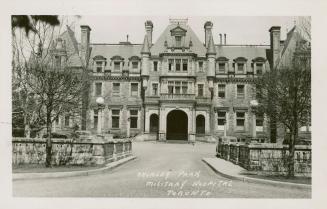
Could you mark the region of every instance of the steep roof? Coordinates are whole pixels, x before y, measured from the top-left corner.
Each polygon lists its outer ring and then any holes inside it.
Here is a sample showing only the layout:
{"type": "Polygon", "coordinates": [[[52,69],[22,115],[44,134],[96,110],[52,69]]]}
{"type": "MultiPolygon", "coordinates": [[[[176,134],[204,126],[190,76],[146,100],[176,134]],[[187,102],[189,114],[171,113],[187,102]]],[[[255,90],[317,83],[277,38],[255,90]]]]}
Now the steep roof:
{"type": "Polygon", "coordinates": [[[144,40],[142,47],[141,54],[143,53],[143,54],[147,53],[150,54],[149,42],[147,36],[148,35],[145,35],[144,40]]]}
{"type": "Polygon", "coordinates": [[[247,45],[234,45],[236,46],[230,45],[216,45],[217,58],[221,57],[225,57],[228,59],[234,59],[239,57],[243,57],[249,61],[258,57],[263,57],[261,58],[267,59],[267,50],[269,49],[269,45],[265,46],[247,45]]]}
{"type": "MultiPolygon", "coordinates": [[[[139,56],[141,56],[140,51],[141,53],[142,44],[91,44],[91,48],[92,48],[90,56],[90,62],[92,62],[94,57],[98,55],[100,55],[104,57],[108,60],[117,55],[123,58],[125,63],[127,63],[129,58],[133,56],[141,57],[139,56]]],[[[126,64],[123,66],[127,66],[126,64]]]]}
{"type": "Polygon", "coordinates": [[[71,30],[69,26],[66,26],[67,30],[60,35],[61,38],[65,41],[67,53],[70,66],[75,67],[80,67],[82,66],[82,62],[80,57],[79,54],[78,43],[75,36],[74,32],[71,30]]]}
{"type": "Polygon", "coordinates": [[[291,64],[291,59],[292,61],[293,54],[295,51],[299,42],[302,41],[308,42],[307,41],[301,34],[298,30],[297,26],[295,26],[287,33],[287,37],[283,45],[283,47],[280,51],[279,57],[278,57],[277,61],[277,65],[280,66],[286,66],[291,64]]]}
{"type": "Polygon", "coordinates": [[[178,27],[182,29],[186,30],[185,39],[184,38],[184,43],[181,43],[185,46],[189,46],[190,41],[192,41],[192,46],[191,48],[192,52],[197,54],[201,57],[205,57],[206,53],[206,49],[203,44],[199,39],[192,29],[186,24],[182,23],[170,23],[159,37],[152,47],[151,50],[151,54],[154,55],[158,56],[159,54],[160,53],[165,51],[165,41],[167,42],[168,46],[172,46],[174,42],[173,36],[171,36],[171,30],[176,28],[178,27]]]}

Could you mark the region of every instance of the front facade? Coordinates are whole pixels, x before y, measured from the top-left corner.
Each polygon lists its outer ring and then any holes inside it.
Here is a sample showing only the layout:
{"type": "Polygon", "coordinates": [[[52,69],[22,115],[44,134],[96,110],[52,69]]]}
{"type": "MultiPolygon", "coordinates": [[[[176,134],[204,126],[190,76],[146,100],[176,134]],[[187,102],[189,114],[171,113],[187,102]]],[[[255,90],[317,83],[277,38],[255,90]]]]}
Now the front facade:
{"type": "Polygon", "coordinates": [[[213,24],[209,21],[204,24],[205,39],[203,44],[192,30],[184,19],[171,19],[169,25],[156,41],[152,40],[153,24],[150,20],[145,22],[145,37],[142,44],[133,44],[127,41],[116,44],[100,44],[90,43],[91,28],[87,26],[81,26],[81,42],[78,48],[83,63],[89,71],[90,77],[90,87],[87,100],[87,106],[80,122],[82,128],[97,133],[110,133],[120,136],[134,136],[141,133],[145,139],[168,140],[186,140],[193,141],[199,138],[215,136],[227,136],[265,138],[269,138],[269,125],[265,115],[259,115],[255,113],[256,104],[253,83],[255,78],[276,65],[283,43],[280,39],[280,27],[273,26],[270,30],[271,45],[226,45],[226,35],[220,34],[220,43],[215,45],[212,32],[213,24]]]}

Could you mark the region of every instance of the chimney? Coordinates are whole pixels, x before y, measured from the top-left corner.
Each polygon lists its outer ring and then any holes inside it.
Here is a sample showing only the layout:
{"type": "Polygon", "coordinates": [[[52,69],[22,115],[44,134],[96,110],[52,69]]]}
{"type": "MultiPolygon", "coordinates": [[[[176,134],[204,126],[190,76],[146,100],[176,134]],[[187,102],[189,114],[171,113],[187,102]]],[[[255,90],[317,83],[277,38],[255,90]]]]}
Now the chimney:
{"type": "Polygon", "coordinates": [[[147,36],[147,37],[149,44],[150,48],[152,45],[152,38],[153,28],[153,24],[151,20],[147,20],[145,23],[145,28],[147,36]]]}
{"type": "Polygon", "coordinates": [[[224,44],[225,46],[227,41],[226,38],[227,37],[226,34],[224,34],[224,44]]]}
{"type": "Polygon", "coordinates": [[[80,56],[81,56],[84,63],[85,64],[87,64],[89,54],[90,42],[90,34],[91,28],[87,25],[81,25],[81,45],[80,56]]]}
{"type": "Polygon", "coordinates": [[[219,34],[220,40],[220,45],[222,45],[222,34],[219,34]]]}
{"type": "Polygon", "coordinates": [[[269,31],[270,33],[270,47],[272,54],[272,68],[275,68],[276,64],[280,51],[280,40],[281,30],[280,32],[281,27],[279,26],[272,26],[269,31]]]}
{"type": "Polygon", "coordinates": [[[208,46],[208,42],[209,44],[210,37],[212,34],[213,23],[209,21],[208,21],[204,24],[205,34],[205,45],[206,49],[208,46]]]}

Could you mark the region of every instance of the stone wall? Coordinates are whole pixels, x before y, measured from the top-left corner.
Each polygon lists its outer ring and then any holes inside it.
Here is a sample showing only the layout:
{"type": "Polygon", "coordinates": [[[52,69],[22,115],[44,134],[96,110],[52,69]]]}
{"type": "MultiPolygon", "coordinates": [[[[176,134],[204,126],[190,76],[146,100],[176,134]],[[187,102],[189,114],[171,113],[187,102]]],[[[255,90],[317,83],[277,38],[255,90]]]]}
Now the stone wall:
{"type": "MultiPolygon", "coordinates": [[[[93,140],[86,142],[74,142],[70,139],[52,139],[52,158],[51,165],[99,165],[115,161],[128,156],[132,155],[132,144],[130,140],[118,141],[105,141],[93,140]]],[[[46,155],[45,151],[46,143],[46,139],[13,138],[12,143],[12,164],[41,164],[45,163],[46,155]]]]}
{"type": "MultiPolygon", "coordinates": [[[[252,143],[248,144],[240,143],[233,143],[219,143],[218,148],[218,153],[217,153],[219,157],[237,164],[250,171],[253,171],[258,174],[263,175],[287,175],[288,167],[288,155],[289,157],[288,145],[277,144],[269,143],[252,143]]],[[[311,145],[295,145],[295,176],[311,176],[311,145]]]]}

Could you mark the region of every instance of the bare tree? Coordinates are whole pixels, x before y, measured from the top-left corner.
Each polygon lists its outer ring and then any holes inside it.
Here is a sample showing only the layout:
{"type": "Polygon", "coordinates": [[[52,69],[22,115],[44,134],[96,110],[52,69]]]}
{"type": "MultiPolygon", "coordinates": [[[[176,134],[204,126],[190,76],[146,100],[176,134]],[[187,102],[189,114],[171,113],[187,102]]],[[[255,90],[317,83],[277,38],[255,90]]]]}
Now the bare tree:
{"type": "Polygon", "coordinates": [[[71,52],[67,50],[65,42],[60,37],[62,25],[56,27],[41,21],[32,21],[31,25],[34,29],[32,34],[22,34],[22,28],[19,32],[17,38],[17,31],[13,31],[13,91],[18,95],[13,94],[17,100],[17,109],[21,110],[23,114],[25,127],[29,127],[31,124],[36,123],[40,126],[46,127],[47,132],[46,155],[46,166],[51,166],[52,134],[52,124],[60,115],[69,114],[73,117],[81,114],[82,100],[82,94],[85,89],[84,81],[86,81],[87,72],[84,65],[78,69],[71,67],[72,57],[75,56],[74,59],[81,59],[75,51],[71,52]]]}
{"type": "Polygon", "coordinates": [[[277,122],[282,124],[289,129],[291,137],[289,141],[288,176],[293,178],[294,174],[294,159],[295,145],[298,140],[298,131],[300,127],[309,123],[311,112],[311,62],[310,49],[303,47],[298,47],[292,58],[292,65],[278,68],[265,73],[261,78],[257,79],[256,86],[257,98],[260,105],[258,110],[266,113],[269,118],[273,117],[277,119],[277,122]]]}

